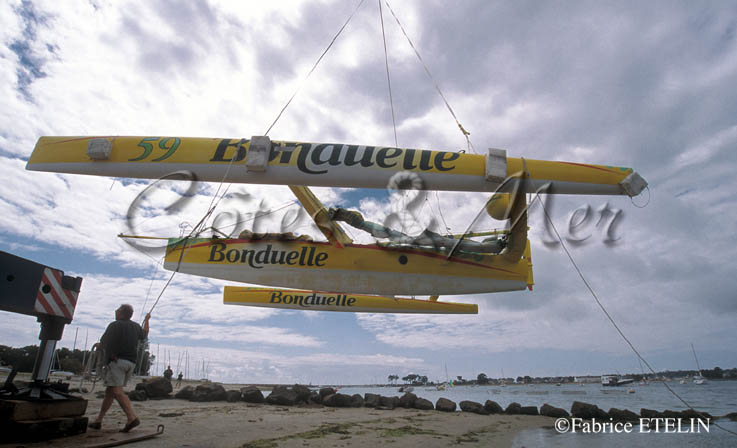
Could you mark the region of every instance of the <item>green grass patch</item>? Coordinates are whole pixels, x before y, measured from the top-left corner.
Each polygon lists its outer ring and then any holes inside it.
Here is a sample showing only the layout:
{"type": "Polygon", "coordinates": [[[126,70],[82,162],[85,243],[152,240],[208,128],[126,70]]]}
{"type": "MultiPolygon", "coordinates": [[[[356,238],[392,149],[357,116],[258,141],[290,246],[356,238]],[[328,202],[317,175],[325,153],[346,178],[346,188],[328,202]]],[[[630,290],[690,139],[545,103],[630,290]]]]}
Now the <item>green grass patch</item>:
{"type": "Polygon", "coordinates": [[[356,423],[343,423],[341,424],[326,424],[310,431],[289,435],[277,438],[255,440],[242,445],[241,448],[272,448],[278,446],[278,442],[293,439],[319,439],[334,434],[340,434],[344,436],[340,439],[350,438],[349,428],[358,424],[356,423]]]}
{"type": "Polygon", "coordinates": [[[456,437],[456,440],[455,440],[457,444],[464,443],[472,443],[477,442],[480,440],[475,436],[479,435],[476,432],[470,431],[460,436],[456,437]]]}
{"type": "Polygon", "coordinates": [[[276,441],[277,439],[262,439],[246,443],[246,444],[242,445],[242,448],[275,448],[279,446],[276,441]]]}
{"type": "Polygon", "coordinates": [[[406,425],[398,428],[394,428],[384,429],[382,435],[384,437],[400,437],[410,435],[441,435],[435,431],[423,429],[415,426],[406,425]]]}

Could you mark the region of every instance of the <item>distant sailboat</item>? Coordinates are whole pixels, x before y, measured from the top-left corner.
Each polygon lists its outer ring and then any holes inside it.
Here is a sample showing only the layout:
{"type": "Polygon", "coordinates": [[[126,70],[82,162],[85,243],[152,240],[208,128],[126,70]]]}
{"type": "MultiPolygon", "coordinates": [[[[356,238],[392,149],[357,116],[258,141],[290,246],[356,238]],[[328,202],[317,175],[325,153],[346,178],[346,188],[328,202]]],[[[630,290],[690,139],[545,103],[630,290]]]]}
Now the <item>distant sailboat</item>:
{"type": "Polygon", "coordinates": [[[692,350],[696,363],[698,371],[698,376],[694,377],[693,382],[694,384],[701,385],[705,384],[706,382],[705,378],[702,376],[700,366],[695,351],[693,344],[692,342],[691,345],[692,350]]]}
{"type": "Polygon", "coordinates": [[[446,377],[446,381],[447,382],[436,385],[436,390],[440,391],[444,391],[445,390],[452,385],[449,378],[447,368],[447,363],[444,364],[444,365],[446,377]]]}
{"type": "Polygon", "coordinates": [[[649,385],[649,383],[647,379],[647,376],[645,372],[643,367],[642,362],[638,356],[638,362],[639,362],[642,373],[642,378],[640,382],[639,381],[639,385],[649,385]]]}

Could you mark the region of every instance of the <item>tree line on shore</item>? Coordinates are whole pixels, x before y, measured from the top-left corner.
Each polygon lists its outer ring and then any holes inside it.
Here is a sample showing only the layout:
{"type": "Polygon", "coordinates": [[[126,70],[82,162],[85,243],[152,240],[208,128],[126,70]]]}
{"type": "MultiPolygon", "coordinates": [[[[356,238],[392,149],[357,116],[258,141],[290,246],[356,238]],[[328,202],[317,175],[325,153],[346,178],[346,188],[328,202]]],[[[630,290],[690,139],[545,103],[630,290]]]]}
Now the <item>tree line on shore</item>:
{"type": "MultiPolygon", "coordinates": [[[[15,368],[20,372],[32,372],[39,348],[36,344],[18,348],[0,345],[0,365],[5,366],[11,366],[15,368]]],[[[71,372],[75,374],[82,374],[84,367],[84,363],[90,356],[91,350],[85,350],[61,348],[57,350],[57,358],[52,365],[52,369],[56,369],[71,372]]],[[[136,372],[140,371],[142,375],[148,375],[155,359],[154,355],[147,351],[144,351],[140,357],[136,372]]]]}
{"type": "MultiPolygon", "coordinates": [[[[456,385],[489,385],[512,384],[521,384],[574,383],[576,377],[572,376],[540,377],[532,377],[528,375],[523,376],[504,378],[490,378],[484,373],[479,373],[476,379],[465,379],[461,376],[457,376],[453,379],[448,381],[456,385]]],[[[657,378],[662,378],[671,379],[689,377],[700,375],[707,379],[715,380],[720,379],[737,379],[737,368],[723,369],[717,366],[712,369],[692,370],[679,370],[675,371],[669,370],[658,372],[654,374],[639,374],[633,373],[620,375],[637,381],[650,380],[657,378]]],[[[429,382],[427,376],[423,376],[416,374],[410,374],[401,378],[403,384],[418,385],[433,385],[437,383],[429,382]]],[[[400,379],[399,375],[392,374],[387,377],[389,384],[395,384],[400,379]]]]}
{"type": "MultiPolygon", "coordinates": [[[[477,385],[522,384],[568,383],[574,382],[575,377],[571,376],[541,377],[522,376],[505,378],[490,378],[484,373],[479,373],[475,379],[465,379],[461,376],[457,376],[451,381],[456,385],[477,385]]],[[[0,366],[13,366],[20,372],[31,372],[38,352],[38,345],[33,345],[17,348],[0,345],[0,366]]],[[[58,364],[55,360],[53,368],[79,374],[83,372],[85,360],[89,358],[90,350],[61,348],[57,350],[58,364]]],[[[662,377],[670,379],[696,376],[700,372],[696,370],[668,370],[650,374],[638,374],[634,373],[621,375],[638,381],[662,377]]],[[[392,373],[387,378],[389,383],[394,384],[401,379],[403,384],[420,385],[432,385],[437,383],[429,381],[426,375],[411,373],[403,377],[392,373]]],[[[707,379],[737,379],[737,368],[723,369],[717,366],[712,369],[701,369],[700,374],[707,379]]],[[[144,344],[136,371],[143,375],[149,375],[156,357],[148,351],[148,345],[144,344]]]]}

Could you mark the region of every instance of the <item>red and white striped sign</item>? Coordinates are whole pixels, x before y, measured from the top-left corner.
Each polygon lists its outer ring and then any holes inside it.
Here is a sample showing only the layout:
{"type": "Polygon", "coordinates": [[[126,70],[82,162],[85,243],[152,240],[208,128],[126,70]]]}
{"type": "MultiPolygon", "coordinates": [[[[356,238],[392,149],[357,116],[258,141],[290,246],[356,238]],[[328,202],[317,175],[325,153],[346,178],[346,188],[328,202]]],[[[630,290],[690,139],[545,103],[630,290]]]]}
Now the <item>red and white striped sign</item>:
{"type": "Polygon", "coordinates": [[[38,312],[72,319],[77,300],[78,292],[62,289],[62,272],[46,267],[43,272],[42,279],[36,298],[34,310],[38,312]]]}

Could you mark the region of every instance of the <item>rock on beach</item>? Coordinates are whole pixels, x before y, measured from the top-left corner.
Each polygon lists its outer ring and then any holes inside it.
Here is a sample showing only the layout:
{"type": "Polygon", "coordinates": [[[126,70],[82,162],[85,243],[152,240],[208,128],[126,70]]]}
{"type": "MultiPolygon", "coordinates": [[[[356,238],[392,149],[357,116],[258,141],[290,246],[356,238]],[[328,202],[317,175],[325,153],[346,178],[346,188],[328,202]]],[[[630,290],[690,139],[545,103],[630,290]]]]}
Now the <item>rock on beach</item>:
{"type": "Polygon", "coordinates": [[[264,403],[265,399],[263,393],[258,387],[254,386],[248,386],[241,388],[242,400],[246,402],[253,403],[264,403]]]}
{"type": "Polygon", "coordinates": [[[195,388],[192,386],[187,385],[176,393],[174,397],[178,399],[180,399],[189,400],[192,396],[194,393],[195,388]]]}
{"type": "Polygon", "coordinates": [[[388,409],[390,410],[400,406],[400,401],[399,397],[394,396],[390,397],[384,396],[380,396],[380,402],[379,406],[383,408],[388,409]]]}
{"type": "Polygon", "coordinates": [[[240,391],[238,390],[227,390],[226,393],[226,401],[229,402],[233,402],[242,401],[242,395],[240,391]]]}
{"type": "Polygon", "coordinates": [[[482,415],[489,415],[489,413],[484,407],[481,403],[476,402],[472,401],[464,401],[459,402],[459,406],[461,411],[474,413],[482,415]]]}
{"type": "Polygon", "coordinates": [[[408,392],[403,395],[403,396],[399,398],[399,405],[404,408],[412,408],[418,397],[415,394],[408,392]]]}
{"type": "Polygon", "coordinates": [[[540,415],[556,418],[567,418],[571,415],[564,409],[552,406],[546,403],[541,406],[540,411],[540,415]]]}
{"type": "Polygon", "coordinates": [[[591,404],[582,402],[574,401],[571,408],[571,414],[573,417],[585,419],[590,419],[597,418],[595,419],[605,420],[609,419],[609,414],[602,410],[598,406],[591,404]]]}
{"type": "Polygon", "coordinates": [[[327,396],[322,400],[322,404],[329,407],[341,407],[339,408],[351,407],[352,401],[352,397],[348,395],[340,393],[336,393],[327,396]]]}
{"type": "Polygon", "coordinates": [[[190,398],[190,401],[199,402],[221,401],[225,401],[227,397],[227,393],[224,387],[218,383],[209,383],[205,384],[201,384],[196,387],[190,398]]]}
{"type": "Polygon", "coordinates": [[[371,393],[366,393],[364,396],[364,406],[367,407],[376,408],[374,407],[380,406],[380,395],[371,393]]]}
{"type": "Polygon", "coordinates": [[[504,409],[496,402],[491,400],[487,400],[484,405],[484,409],[490,414],[500,414],[504,412],[504,409]]]}
{"type": "Polygon", "coordinates": [[[429,400],[422,398],[417,398],[417,399],[413,405],[414,409],[423,410],[433,410],[434,408],[433,404],[429,400]]]}
{"type": "Polygon", "coordinates": [[[169,396],[169,394],[173,391],[173,387],[170,381],[165,378],[161,377],[159,378],[155,378],[151,380],[140,383],[136,385],[136,390],[144,390],[149,398],[164,398],[169,396]]]}
{"type": "Polygon", "coordinates": [[[505,414],[514,415],[520,414],[521,406],[520,404],[516,402],[511,402],[507,407],[504,412],[505,414]]]}
{"type": "Polygon", "coordinates": [[[435,408],[436,410],[444,412],[454,412],[457,406],[455,402],[451,400],[444,398],[439,398],[436,403],[435,408]]]}

